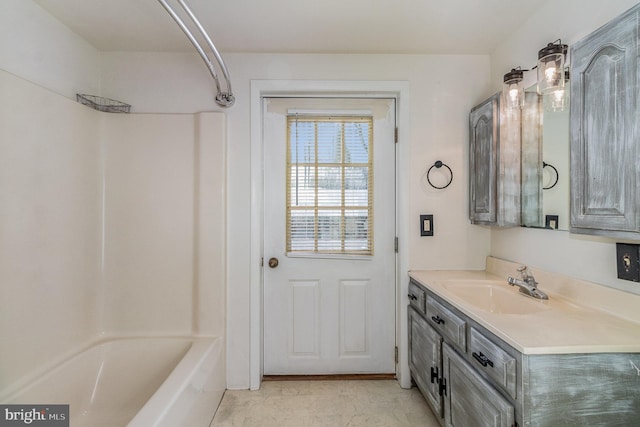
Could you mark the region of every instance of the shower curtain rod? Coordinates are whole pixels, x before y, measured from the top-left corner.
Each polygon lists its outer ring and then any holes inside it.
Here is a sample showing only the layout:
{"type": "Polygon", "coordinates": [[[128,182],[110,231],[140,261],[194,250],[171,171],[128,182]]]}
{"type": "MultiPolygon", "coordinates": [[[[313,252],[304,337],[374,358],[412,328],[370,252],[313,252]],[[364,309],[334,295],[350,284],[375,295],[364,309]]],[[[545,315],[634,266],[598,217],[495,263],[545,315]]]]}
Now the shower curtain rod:
{"type": "Polygon", "coordinates": [[[228,70],[221,56],[204,28],[188,6],[184,0],[177,0],[180,5],[189,17],[207,43],[213,54],[224,76],[227,92],[222,91],[219,79],[214,66],[211,60],[191,31],[166,0],[158,0],[178,25],[193,45],[202,58],[215,82],[217,91],[215,99],[217,104],[223,107],[230,107],[235,103],[235,98],[232,92],[230,79],[228,70]]]}

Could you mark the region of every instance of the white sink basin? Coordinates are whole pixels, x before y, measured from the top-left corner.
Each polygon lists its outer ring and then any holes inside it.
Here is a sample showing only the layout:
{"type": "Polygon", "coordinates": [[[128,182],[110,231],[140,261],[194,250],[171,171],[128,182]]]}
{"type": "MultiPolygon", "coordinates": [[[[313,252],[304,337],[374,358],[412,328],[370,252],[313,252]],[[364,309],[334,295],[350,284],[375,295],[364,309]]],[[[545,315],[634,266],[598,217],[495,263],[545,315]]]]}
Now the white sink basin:
{"type": "Polygon", "coordinates": [[[475,307],[484,311],[498,314],[525,315],[550,309],[545,301],[537,300],[522,294],[515,288],[510,288],[503,284],[493,281],[454,281],[443,285],[450,293],[467,303],[475,307]]]}

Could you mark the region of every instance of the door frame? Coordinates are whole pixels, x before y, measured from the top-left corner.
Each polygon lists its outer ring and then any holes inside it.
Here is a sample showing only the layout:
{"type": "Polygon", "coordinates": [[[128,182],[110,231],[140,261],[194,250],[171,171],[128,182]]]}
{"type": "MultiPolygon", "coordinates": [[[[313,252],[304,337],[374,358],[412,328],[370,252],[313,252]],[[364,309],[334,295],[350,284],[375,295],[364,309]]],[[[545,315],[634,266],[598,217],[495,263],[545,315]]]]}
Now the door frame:
{"type": "Polygon", "coordinates": [[[407,358],[408,343],[406,318],[407,312],[404,295],[401,289],[406,289],[408,280],[406,276],[408,269],[408,199],[409,139],[409,85],[408,81],[345,81],[289,80],[251,80],[250,113],[251,152],[250,157],[251,184],[250,265],[250,390],[256,390],[260,388],[263,370],[263,273],[262,261],[263,257],[264,226],[263,222],[264,206],[263,187],[264,179],[263,156],[263,97],[324,97],[396,98],[396,127],[401,130],[398,135],[395,170],[396,178],[396,222],[395,226],[398,239],[398,250],[396,254],[396,269],[395,286],[396,290],[395,313],[396,344],[399,356],[396,366],[396,374],[402,387],[410,387],[410,377],[407,358]]]}

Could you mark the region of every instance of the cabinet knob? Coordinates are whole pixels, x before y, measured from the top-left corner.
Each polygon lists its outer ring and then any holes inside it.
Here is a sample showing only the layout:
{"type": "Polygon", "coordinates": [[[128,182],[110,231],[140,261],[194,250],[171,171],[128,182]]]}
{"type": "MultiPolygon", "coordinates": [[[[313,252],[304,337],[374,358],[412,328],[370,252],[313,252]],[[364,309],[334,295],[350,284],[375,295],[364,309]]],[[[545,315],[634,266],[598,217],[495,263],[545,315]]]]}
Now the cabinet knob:
{"type": "Polygon", "coordinates": [[[275,268],[279,265],[279,261],[277,258],[273,257],[268,260],[268,266],[271,268],[275,268]]]}

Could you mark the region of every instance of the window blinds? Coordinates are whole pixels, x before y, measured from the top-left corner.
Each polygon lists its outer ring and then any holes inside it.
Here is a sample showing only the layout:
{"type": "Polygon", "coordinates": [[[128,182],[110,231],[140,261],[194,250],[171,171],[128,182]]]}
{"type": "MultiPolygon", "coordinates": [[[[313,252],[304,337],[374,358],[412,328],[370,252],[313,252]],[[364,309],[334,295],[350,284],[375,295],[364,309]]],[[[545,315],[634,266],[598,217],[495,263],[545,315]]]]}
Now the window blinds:
{"type": "Polygon", "coordinates": [[[372,143],[373,119],[369,116],[316,116],[292,114],[287,117],[287,218],[286,231],[287,253],[373,255],[373,156],[372,143]]]}

